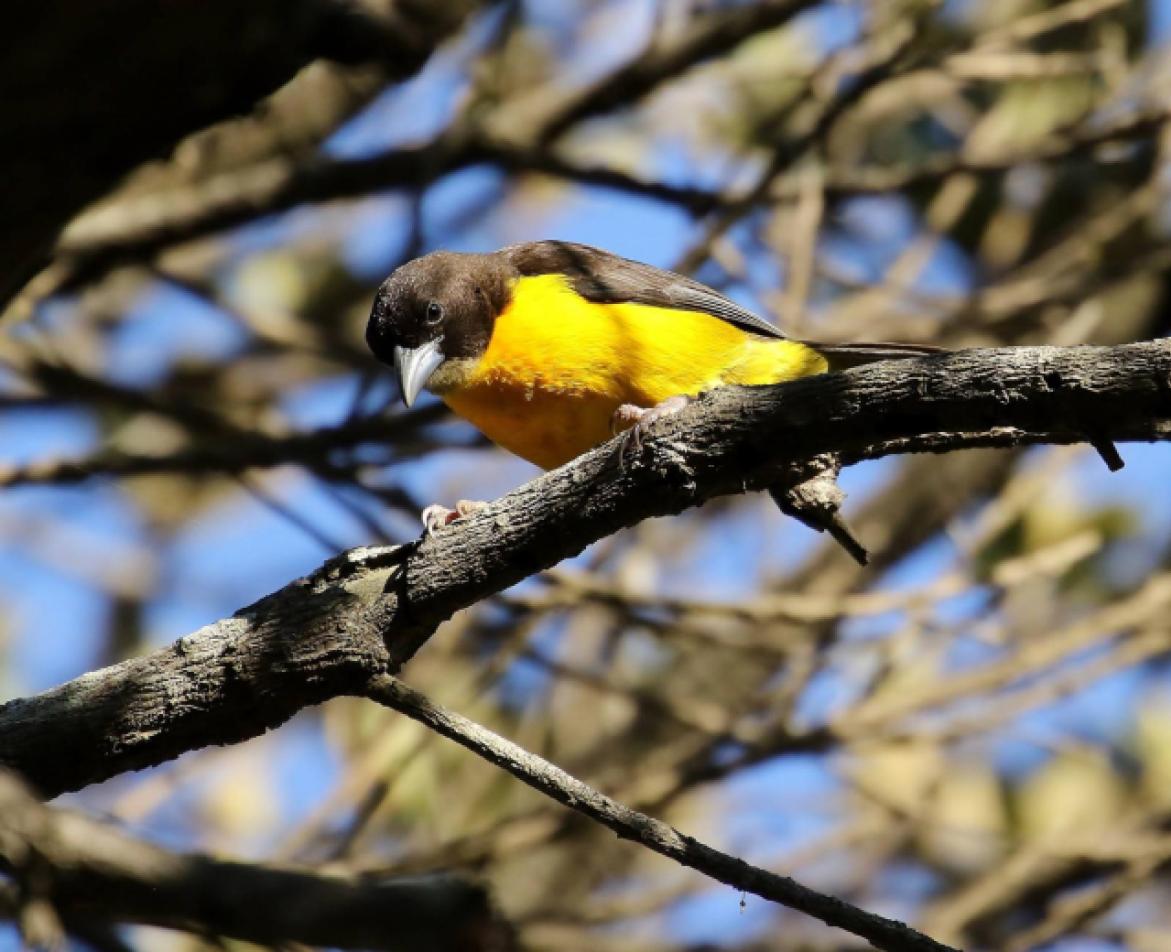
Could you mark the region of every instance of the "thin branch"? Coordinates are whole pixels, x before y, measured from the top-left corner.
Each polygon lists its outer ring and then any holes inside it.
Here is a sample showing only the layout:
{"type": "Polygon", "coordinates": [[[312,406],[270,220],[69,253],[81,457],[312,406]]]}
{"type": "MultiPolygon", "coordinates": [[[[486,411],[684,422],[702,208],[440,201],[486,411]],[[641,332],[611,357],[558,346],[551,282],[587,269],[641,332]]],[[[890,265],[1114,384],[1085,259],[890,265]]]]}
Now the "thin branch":
{"type": "Polygon", "coordinates": [[[382,675],[371,680],[366,696],[431,728],[558,802],[610,828],[621,838],[635,841],[660,854],[736,888],[808,914],[869,941],[876,948],[890,952],[956,952],[904,924],[868,912],[832,896],[816,892],[787,877],[754,866],[685,835],[669,825],[620,804],[552,764],[470,720],[438,706],[393,677],[382,675]]]}

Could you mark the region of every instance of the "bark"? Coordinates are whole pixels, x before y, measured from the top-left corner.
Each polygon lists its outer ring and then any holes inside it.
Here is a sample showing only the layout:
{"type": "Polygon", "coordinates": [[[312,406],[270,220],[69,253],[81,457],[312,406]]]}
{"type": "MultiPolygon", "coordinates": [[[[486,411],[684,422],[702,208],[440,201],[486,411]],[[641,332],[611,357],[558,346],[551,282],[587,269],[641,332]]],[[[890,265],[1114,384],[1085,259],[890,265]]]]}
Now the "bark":
{"type": "Polygon", "coordinates": [[[773,387],[720,389],[655,428],[639,454],[618,453],[613,442],[521,487],[482,511],[414,544],[352,550],[244,610],[148,655],[83,676],[48,692],[0,706],[0,763],[23,773],[48,796],[173,758],[190,749],[240,741],[276,726],[304,707],[338,695],[363,693],[372,676],[399,668],[451,614],[509,586],[642,519],[676,513],[716,496],[802,481],[811,474],[811,458],[835,452],[845,464],[894,453],[950,451],[967,447],[1167,439],[1171,436],[1171,343],[1156,341],[1115,347],[1017,348],[965,351],[917,360],[889,362],[773,387]]]}

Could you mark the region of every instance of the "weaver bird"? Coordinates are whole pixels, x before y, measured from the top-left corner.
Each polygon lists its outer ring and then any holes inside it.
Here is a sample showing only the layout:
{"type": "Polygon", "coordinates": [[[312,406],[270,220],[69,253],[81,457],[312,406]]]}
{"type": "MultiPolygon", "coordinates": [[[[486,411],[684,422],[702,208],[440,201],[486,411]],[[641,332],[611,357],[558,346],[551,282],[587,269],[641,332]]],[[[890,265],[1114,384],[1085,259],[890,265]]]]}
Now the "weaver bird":
{"type": "MultiPolygon", "coordinates": [[[[719,386],[772,384],[879,360],[919,356],[937,349],[912,345],[872,344],[828,345],[789,339],[774,325],[699,282],[589,246],[561,241],[536,241],[485,254],[434,252],[400,266],[379,288],[367,328],[367,342],[378,359],[395,367],[405,403],[410,406],[425,386],[496,444],[545,469],[554,468],[607,440],[618,430],[634,426],[636,435],[654,419],[681,408],[691,398],[719,386]]],[[[423,515],[429,530],[467,512],[475,504],[461,503],[456,512],[432,506],[423,515]]]]}

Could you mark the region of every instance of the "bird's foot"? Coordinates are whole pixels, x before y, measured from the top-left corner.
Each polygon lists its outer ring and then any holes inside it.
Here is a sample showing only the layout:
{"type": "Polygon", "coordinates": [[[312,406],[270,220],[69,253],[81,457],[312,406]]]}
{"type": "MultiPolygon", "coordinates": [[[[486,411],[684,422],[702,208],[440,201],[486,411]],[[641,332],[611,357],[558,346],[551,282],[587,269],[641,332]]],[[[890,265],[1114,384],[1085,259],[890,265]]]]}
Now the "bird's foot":
{"type": "Polygon", "coordinates": [[[432,504],[424,509],[421,516],[426,535],[431,536],[439,529],[452,523],[460,518],[469,516],[488,507],[489,503],[483,501],[459,500],[453,510],[438,504],[432,504]]]}
{"type": "Polygon", "coordinates": [[[643,408],[633,404],[622,404],[614,412],[611,418],[611,430],[615,433],[627,431],[620,448],[620,458],[624,460],[628,455],[634,455],[641,451],[643,438],[646,434],[649,427],[659,420],[677,413],[689,405],[695,399],[686,395],[677,395],[666,399],[651,408],[643,408]]]}

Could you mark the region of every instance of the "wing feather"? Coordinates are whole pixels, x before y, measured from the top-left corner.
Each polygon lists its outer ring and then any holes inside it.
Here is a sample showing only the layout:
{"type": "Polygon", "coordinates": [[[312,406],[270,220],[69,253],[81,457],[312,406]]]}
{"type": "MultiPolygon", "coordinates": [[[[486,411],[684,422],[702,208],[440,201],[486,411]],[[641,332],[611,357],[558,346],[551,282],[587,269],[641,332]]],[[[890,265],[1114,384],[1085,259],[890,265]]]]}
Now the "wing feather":
{"type": "Polygon", "coordinates": [[[500,252],[522,276],[558,273],[565,274],[574,290],[583,297],[596,303],[633,303],[707,313],[751,333],[776,339],[785,339],[785,335],[774,325],[703,284],[685,276],[615,255],[604,250],[578,243],[548,240],[509,246],[500,252]]]}

